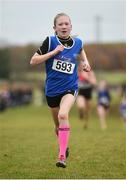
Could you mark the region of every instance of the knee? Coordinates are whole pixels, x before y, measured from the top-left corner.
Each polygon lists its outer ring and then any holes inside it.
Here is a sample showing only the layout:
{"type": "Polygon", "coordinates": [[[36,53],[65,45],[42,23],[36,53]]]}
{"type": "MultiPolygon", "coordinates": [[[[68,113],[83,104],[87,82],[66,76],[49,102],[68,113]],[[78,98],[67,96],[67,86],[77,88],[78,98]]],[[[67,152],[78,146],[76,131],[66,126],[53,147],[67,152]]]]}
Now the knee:
{"type": "Polygon", "coordinates": [[[60,113],[59,111],[58,118],[60,120],[67,120],[68,119],[68,115],[65,113],[60,113]]]}

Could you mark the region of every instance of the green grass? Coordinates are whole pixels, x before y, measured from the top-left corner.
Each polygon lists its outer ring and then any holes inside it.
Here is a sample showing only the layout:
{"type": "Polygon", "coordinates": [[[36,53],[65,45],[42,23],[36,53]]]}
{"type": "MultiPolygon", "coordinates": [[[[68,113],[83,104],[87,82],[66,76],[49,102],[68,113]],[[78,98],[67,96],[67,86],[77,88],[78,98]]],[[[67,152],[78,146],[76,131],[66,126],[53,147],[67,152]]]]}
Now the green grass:
{"type": "MultiPolygon", "coordinates": [[[[98,71],[95,71],[96,76],[98,81],[102,79],[106,79],[110,84],[114,85],[118,85],[123,82],[125,82],[126,84],[126,75],[125,71],[100,71],[96,70],[98,71]]],[[[43,82],[45,79],[45,72],[43,71],[41,72],[32,72],[24,73],[24,72],[17,75],[17,74],[14,75],[16,76],[12,78],[17,78],[17,79],[19,78],[20,80],[31,81],[37,82],[42,80],[43,82]]]]}
{"type": "Polygon", "coordinates": [[[71,129],[71,133],[69,146],[70,148],[70,157],[68,158],[67,167],[66,169],[60,169],[55,166],[55,163],[57,159],[58,150],[57,145],[57,140],[53,130],[53,122],[51,119],[51,115],[47,106],[38,107],[31,106],[27,107],[21,107],[13,109],[9,109],[4,113],[0,113],[0,178],[9,179],[60,179],[62,178],[67,179],[71,178],[76,179],[83,178],[94,178],[98,179],[107,178],[126,178],[126,129],[123,128],[118,112],[115,109],[114,114],[110,114],[108,118],[108,129],[105,131],[101,131],[99,123],[96,113],[92,113],[89,125],[89,129],[85,130],[83,128],[82,122],[79,121],[77,115],[77,111],[75,107],[72,110],[70,114],[71,129]]]}
{"type": "Polygon", "coordinates": [[[98,71],[97,70],[96,75],[98,81],[102,79],[108,80],[107,81],[108,83],[112,85],[119,85],[125,82],[126,84],[126,75],[125,71],[98,71]]]}

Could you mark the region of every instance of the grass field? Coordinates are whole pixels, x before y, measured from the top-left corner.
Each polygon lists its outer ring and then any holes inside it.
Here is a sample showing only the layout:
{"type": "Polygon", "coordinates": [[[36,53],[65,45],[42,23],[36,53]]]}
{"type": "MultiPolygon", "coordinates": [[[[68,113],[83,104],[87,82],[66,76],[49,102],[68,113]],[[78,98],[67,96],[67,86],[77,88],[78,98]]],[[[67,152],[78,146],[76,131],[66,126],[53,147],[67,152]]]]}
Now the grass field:
{"type": "Polygon", "coordinates": [[[0,178],[9,179],[59,179],[63,178],[65,179],[94,178],[98,179],[109,178],[115,178],[126,179],[126,129],[122,125],[119,115],[116,109],[113,109],[112,112],[108,118],[108,129],[104,131],[100,129],[99,122],[96,113],[92,112],[90,119],[89,129],[85,130],[83,128],[82,122],[79,121],[77,115],[77,111],[74,106],[70,114],[71,129],[71,133],[69,146],[70,148],[70,155],[67,162],[67,169],[60,169],[55,166],[55,163],[57,159],[58,150],[57,145],[57,140],[53,130],[53,123],[51,119],[51,115],[47,107],[47,106],[38,107],[32,106],[27,107],[20,107],[13,109],[9,109],[5,112],[0,114],[0,178]]]}
{"type": "MultiPolygon", "coordinates": [[[[95,71],[96,76],[98,81],[101,79],[106,79],[107,81],[108,82],[113,85],[119,85],[120,83],[125,82],[126,84],[126,75],[125,71],[100,71],[96,70],[98,71],[95,71]]],[[[39,73],[41,72],[37,73],[39,72],[29,73],[30,72],[26,73],[22,72],[24,73],[16,74],[17,78],[19,76],[20,79],[23,79],[29,81],[37,82],[43,80],[44,82],[45,78],[45,73],[43,72],[39,73]]]]}

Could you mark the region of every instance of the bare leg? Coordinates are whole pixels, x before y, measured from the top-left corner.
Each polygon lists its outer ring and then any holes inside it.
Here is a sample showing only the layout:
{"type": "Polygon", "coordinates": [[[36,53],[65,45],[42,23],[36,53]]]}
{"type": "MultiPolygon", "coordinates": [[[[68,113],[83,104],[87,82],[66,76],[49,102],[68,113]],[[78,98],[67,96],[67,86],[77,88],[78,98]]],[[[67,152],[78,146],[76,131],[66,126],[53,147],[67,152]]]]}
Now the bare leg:
{"type": "Polygon", "coordinates": [[[70,94],[65,94],[67,95],[63,96],[62,100],[61,100],[59,112],[58,117],[59,117],[59,121],[66,120],[68,121],[68,118],[69,112],[75,101],[75,97],[74,96],[70,94]]]}
{"type": "Polygon", "coordinates": [[[107,113],[105,108],[103,106],[99,105],[97,108],[98,113],[101,127],[102,129],[106,129],[107,127],[106,121],[106,117],[107,113]]]}
{"type": "Polygon", "coordinates": [[[90,105],[90,100],[84,99],[84,114],[85,112],[84,121],[84,128],[87,128],[88,126],[89,116],[90,112],[90,108],[91,104],[90,105]]]}
{"type": "MultiPolygon", "coordinates": [[[[64,96],[63,97],[61,100],[60,107],[58,115],[59,123],[59,130],[58,134],[59,144],[60,153],[59,151],[59,158],[60,160],[63,159],[65,160],[66,158],[66,149],[68,145],[69,139],[70,130],[69,123],[69,112],[73,104],[74,104],[75,98],[73,95],[69,94],[68,94],[64,96]]],[[[57,166],[59,166],[60,163],[58,162],[57,166]]]]}
{"type": "Polygon", "coordinates": [[[90,105],[90,101],[86,100],[83,96],[79,95],[77,98],[77,105],[79,113],[79,117],[81,121],[82,119],[84,122],[84,128],[87,128],[88,126],[89,112],[90,105]]]}
{"type": "Polygon", "coordinates": [[[55,107],[57,108],[51,108],[51,111],[53,118],[55,126],[55,132],[58,137],[58,133],[59,123],[58,117],[59,107],[55,107]]]}
{"type": "Polygon", "coordinates": [[[84,97],[80,95],[79,94],[76,101],[79,113],[79,119],[82,120],[84,119],[84,110],[85,106],[84,97]]]}

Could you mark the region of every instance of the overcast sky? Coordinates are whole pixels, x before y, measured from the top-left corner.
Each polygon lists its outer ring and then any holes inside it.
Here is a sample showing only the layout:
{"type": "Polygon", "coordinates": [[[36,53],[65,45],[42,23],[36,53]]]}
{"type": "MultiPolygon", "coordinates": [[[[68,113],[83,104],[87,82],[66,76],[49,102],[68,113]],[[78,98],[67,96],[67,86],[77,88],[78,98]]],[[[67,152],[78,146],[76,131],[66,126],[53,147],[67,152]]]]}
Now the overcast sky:
{"type": "Polygon", "coordinates": [[[54,33],[53,28],[53,19],[57,13],[64,12],[68,14],[71,18],[73,27],[72,34],[76,34],[82,37],[86,43],[94,42],[98,40],[102,42],[126,42],[126,0],[0,0],[0,40],[5,40],[13,44],[24,44],[32,42],[35,43],[40,43],[45,37],[54,33]]]}

